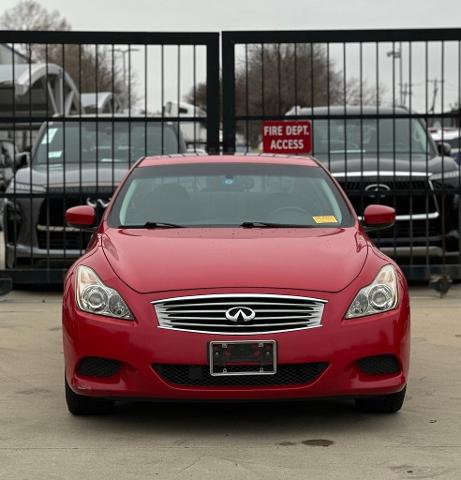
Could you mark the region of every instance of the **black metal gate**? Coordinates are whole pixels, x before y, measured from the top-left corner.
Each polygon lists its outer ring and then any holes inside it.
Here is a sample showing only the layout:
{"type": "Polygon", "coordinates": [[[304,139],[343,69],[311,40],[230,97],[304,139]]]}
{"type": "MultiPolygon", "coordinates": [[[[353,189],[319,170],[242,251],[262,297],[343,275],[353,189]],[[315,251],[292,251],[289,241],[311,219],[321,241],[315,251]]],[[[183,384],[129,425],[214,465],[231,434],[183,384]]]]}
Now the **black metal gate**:
{"type": "Polygon", "coordinates": [[[371,236],[381,249],[400,263],[408,277],[426,279],[439,274],[461,278],[460,202],[461,184],[460,168],[461,160],[461,29],[441,30],[306,31],[226,32],[222,34],[223,88],[223,139],[225,152],[246,152],[261,151],[261,125],[266,120],[302,119],[312,121],[313,155],[326,165],[346,191],[359,216],[370,203],[381,203],[396,207],[397,219],[394,227],[371,236]]]}
{"type": "Polygon", "coordinates": [[[3,63],[0,67],[0,210],[3,230],[0,260],[0,276],[12,278],[15,283],[60,283],[68,266],[82,253],[90,235],[68,227],[64,220],[64,211],[71,206],[87,203],[102,211],[122,177],[138,158],[145,155],[219,151],[219,33],[49,32],[18,32],[0,31],[3,63]]]}
{"type": "Polygon", "coordinates": [[[397,211],[396,226],[372,237],[383,251],[397,260],[410,278],[428,278],[435,273],[461,278],[460,202],[461,188],[461,29],[438,30],[246,32],[223,32],[222,37],[222,89],[220,85],[219,33],[50,32],[0,32],[1,58],[11,59],[0,65],[0,212],[1,216],[0,277],[11,277],[18,283],[60,282],[69,264],[82,253],[89,235],[65,226],[64,211],[70,206],[87,202],[102,211],[119,181],[133,162],[145,154],[261,152],[261,124],[266,120],[300,119],[313,121],[313,155],[326,164],[345,189],[359,216],[370,202],[393,205],[397,211]]]}

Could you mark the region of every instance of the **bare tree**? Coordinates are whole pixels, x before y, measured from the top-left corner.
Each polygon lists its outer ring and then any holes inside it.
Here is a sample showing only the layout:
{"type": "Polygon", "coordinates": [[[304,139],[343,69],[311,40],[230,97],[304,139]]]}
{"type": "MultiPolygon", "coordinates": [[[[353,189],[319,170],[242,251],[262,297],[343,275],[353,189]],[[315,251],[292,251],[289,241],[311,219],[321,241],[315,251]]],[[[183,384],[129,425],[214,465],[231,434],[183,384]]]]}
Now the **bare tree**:
{"type": "MultiPolygon", "coordinates": [[[[95,46],[68,44],[14,44],[16,48],[33,62],[43,62],[54,63],[62,66],[75,82],[81,93],[100,91],[112,91],[117,94],[127,97],[129,90],[130,94],[129,103],[134,104],[137,99],[134,94],[134,77],[133,72],[129,72],[128,80],[125,85],[123,79],[123,70],[114,51],[103,46],[95,46]]],[[[6,11],[0,16],[0,28],[12,30],[63,31],[71,31],[71,25],[57,10],[49,11],[42,6],[35,0],[21,0],[17,5],[6,11]]]]}
{"type": "MultiPolygon", "coordinates": [[[[325,46],[317,44],[270,44],[247,46],[240,56],[237,64],[235,81],[236,97],[236,114],[245,117],[268,115],[283,115],[294,106],[311,107],[330,105],[339,105],[376,104],[376,100],[380,98],[382,87],[378,87],[378,96],[375,89],[356,79],[345,80],[342,72],[336,69],[327,52],[325,46]]],[[[260,120],[244,120],[237,125],[237,131],[244,134],[251,146],[256,146],[259,140],[260,128],[260,120]]],[[[200,84],[186,95],[185,100],[206,109],[206,84],[200,84]]]]}
{"type": "Polygon", "coordinates": [[[71,30],[71,26],[65,18],[61,16],[58,10],[48,11],[35,0],[22,0],[13,7],[5,11],[0,18],[0,26],[5,29],[12,30],[35,30],[58,31],[66,31],[71,30]]]}

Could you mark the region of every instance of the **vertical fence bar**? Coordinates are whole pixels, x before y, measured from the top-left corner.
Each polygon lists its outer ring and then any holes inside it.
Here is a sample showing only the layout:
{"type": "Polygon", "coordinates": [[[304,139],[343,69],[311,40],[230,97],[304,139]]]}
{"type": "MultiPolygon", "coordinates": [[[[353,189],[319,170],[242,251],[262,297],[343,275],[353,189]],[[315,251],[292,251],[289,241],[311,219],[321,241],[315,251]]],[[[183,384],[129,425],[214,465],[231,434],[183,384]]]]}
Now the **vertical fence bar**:
{"type": "MultiPolygon", "coordinates": [[[[206,72],[207,94],[207,149],[208,153],[219,153],[220,147],[219,143],[220,117],[220,108],[221,98],[219,72],[219,34],[214,34],[207,44],[206,72]]],[[[227,135],[232,135],[233,141],[233,146],[232,151],[235,151],[235,103],[233,97],[229,100],[233,102],[232,109],[233,114],[231,123],[234,123],[233,132],[227,135]]],[[[234,68],[234,55],[227,61],[232,61],[232,72],[234,68]]],[[[223,63],[223,83],[225,76],[223,63]]]]}
{"type": "MultiPolygon", "coordinates": [[[[223,149],[224,153],[235,153],[236,120],[235,103],[235,44],[231,38],[231,34],[226,34],[225,31],[222,35],[222,66],[223,78],[222,82],[223,88],[223,149]]],[[[211,121],[209,110],[208,112],[208,126],[211,121]]]]}

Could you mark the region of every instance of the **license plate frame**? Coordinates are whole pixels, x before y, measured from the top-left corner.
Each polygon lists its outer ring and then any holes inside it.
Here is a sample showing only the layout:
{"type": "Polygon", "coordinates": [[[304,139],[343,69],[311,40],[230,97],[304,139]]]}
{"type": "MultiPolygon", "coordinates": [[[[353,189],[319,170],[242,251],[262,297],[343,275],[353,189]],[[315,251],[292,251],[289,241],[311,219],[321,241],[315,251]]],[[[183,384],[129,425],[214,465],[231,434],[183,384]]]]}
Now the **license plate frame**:
{"type": "Polygon", "coordinates": [[[274,340],[234,340],[230,341],[210,341],[208,347],[208,353],[210,372],[210,376],[236,376],[259,375],[273,375],[277,373],[277,342],[274,340]],[[238,370],[238,367],[253,367],[255,370],[238,370]],[[224,352],[230,353],[229,358],[223,358],[224,352]],[[247,358],[250,353],[254,353],[254,358],[247,358]],[[240,353],[242,358],[238,358],[240,353]],[[230,372],[228,367],[232,367],[230,372]],[[262,356],[260,359],[259,352],[262,356]]]}

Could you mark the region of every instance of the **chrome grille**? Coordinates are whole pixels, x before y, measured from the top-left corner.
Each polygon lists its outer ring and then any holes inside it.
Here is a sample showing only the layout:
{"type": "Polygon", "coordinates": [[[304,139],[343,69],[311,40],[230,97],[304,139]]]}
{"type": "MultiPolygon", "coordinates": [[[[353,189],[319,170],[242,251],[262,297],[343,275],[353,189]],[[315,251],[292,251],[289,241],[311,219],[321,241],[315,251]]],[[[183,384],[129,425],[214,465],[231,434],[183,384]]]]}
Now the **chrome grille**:
{"type": "Polygon", "coordinates": [[[424,172],[402,172],[398,171],[392,172],[360,172],[353,171],[349,172],[334,173],[333,176],[338,180],[359,216],[368,205],[378,203],[396,208],[396,221],[408,220],[429,219],[438,217],[437,203],[429,176],[424,172]],[[378,193],[374,190],[366,190],[373,186],[385,188],[378,193]]]}
{"type": "Polygon", "coordinates": [[[290,331],[299,329],[317,327],[321,325],[322,313],[326,301],[318,299],[296,296],[259,294],[222,294],[220,295],[207,295],[173,298],[152,302],[161,328],[204,333],[213,333],[241,335],[290,331]],[[226,318],[226,312],[230,311],[235,314],[239,306],[247,313],[249,308],[255,313],[254,318],[245,321],[240,315],[232,320],[226,318]]]}

